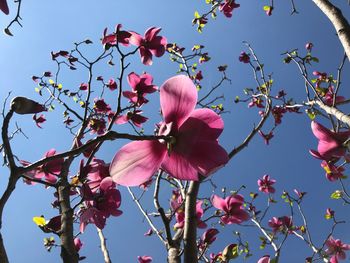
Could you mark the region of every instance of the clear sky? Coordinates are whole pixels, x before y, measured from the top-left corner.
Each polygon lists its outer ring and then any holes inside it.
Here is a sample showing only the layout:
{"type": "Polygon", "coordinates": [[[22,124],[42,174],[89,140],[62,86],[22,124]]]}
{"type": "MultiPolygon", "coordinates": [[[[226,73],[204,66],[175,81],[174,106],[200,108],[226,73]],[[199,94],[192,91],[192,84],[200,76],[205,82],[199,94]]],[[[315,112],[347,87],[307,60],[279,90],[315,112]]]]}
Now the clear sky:
{"type": "MultiPolygon", "coordinates": [[[[162,27],[161,35],[166,36],[169,42],[175,42],[189,50],[194,44],[203,44],[213,59],[201,67],[204,77],[202,81],[203,91],[215,84],[220,78],[216,68],[224,63],[229,65],[227,73],[233,83],[223,85],[217,94],[225,94],[224,104],[229,113],[224,114],[225,130],[219,141],[228,151],[241,142],[259,120],[257,109],[248,109],[246,104],[233,104],[236,95],[243,96],[243,88],[256,88],[250,68],[237,60],[240,52],[245,49],[242,40],[250,43],[265,66],[265,72],[273,74],[275,92],[283,88],[288,95],[298,101],[305,100],[304,83],[295,66],[283,64],[281,53],[296,48],[303,51],[306,42],[314,42],[314,53],[321,61],[309,69],[335,73],[344,53],[330,23],[311,1],[296,1],[299,14],[291,16],[289,1],[277,2],[272,17],[267,17],[262,8],[268,1],[238,1],[242,6],[235,10],[230,20],[219,13],[216,21],[210,21],[200,35],[191,24],[195,9],[201,13],[206,10],[205,1],[165,1],[157,0],[113,1],[109,0],[97,1],[86,0],[64,1],[24,0],[22,6],[23,28],[12,27],[13,37],[0,35],[0,101],[4,100],[10,90],[13,97],[21,95],[40,100],[31,77],[47,70],[55,71],[55,66],[50,57],[50,51],[67,50],[73,49],[73,43],[89,38],[95,43],[86,51],[92,57],[101,52],[100,38],[105,27],[111,32],[116,24],[121,23],[124,29],[142,33],[151,26],[162,27]]],[[[257,180],[266,173],[277,180],[275,199],[279,201],[271,210],[267,218],[285,215],[289,210],[280,198],[283,189],[292,192],[294,188],[307,192],[304,204],[314,242],[319,245],[330,231],[331,223],[323,218],[327,207],[335,209],[339,219],[345,219],[349,214],[339,201],[330,200],[329,195],[340,186],[326,180],[319,161],[311,157],[307,150],[317,148],[317,141],[312,134],[307,114],[286,114],[268,147],[260,137],[255,138],[250,145],[227,165],[212,177],[218,188],[214,191],[218,194],[223,186],[232,191],[244,185],[248,188],[241,193],[248,198],[250,191],[257,191],[257,180]]],[[[43,238],[47,236],[32,221],[32,217],[44,214],[47,218],[56,215],[50,204],[53,200],[53,191],[38,185],[29,186],[19,183],[5,210],[2,231],[11,262],[60,262],[59,249],[53,249],[51,253],[46,252],[43,246],[43,238]]],[[[113,262],[137,262],[137,255],[151,255],[156,263],[165,261],[165,249],[155,236],[143,237],[149,227],[124,188],[120,187],[123,199],[121,208],[123,216],[109,219],[104,230],[113,262]]],[[[52,147],[61,152],[69,148],[72,140],[67,140],[69,134],[62,123],[62,110],[58,106],[56,112],[47,112],[43,130],[36,127],[30,116],[15,116],[13,120],[17,122],[29,139],[19,135],[13,141],[14,150],[19,159],[34,161],[52,147]]],[[[269,249],[259,251],[258,237],[262,235],[255,229],[233,225],[224,228],[219,227],[220,232],[219,239],[212,247],[213,253],[222,250],[225,245],[236,241],[232,231],[241,231],[243,238],[250,241],[253,255],[247,262],[256,262],[259,257],[273,252],[269,249]]],[[[154,82],[160,86],[164,80],[176,74],[177,68],[166,56],[155,60],[152,67],[143,66],[136,55],[131,61],[130,70],[139,73],[146,71],[154,75],[154,82]]],[[[80,255],[87,256],[86,263],[102,262],[96,229],[90,224],[81,238],[84,244],[80,255]]],[[[281,262],[301,262],[312,253],[302,242],[291,235],[282,256],[281,262]]],[[[153,133],[153,124],[160,120],[158,115],[159,103],[158,95],[154,93],[151,97],[152,103],[144,108],[150,118],[149,125],[144,126],[147,134],[153,133]]],[[[75,72],[64,72],[61,79],[63,86],[72,88],[87,80],[87,72],[79,70],[75,72]]],[[[97,156],[109,162],[123,142],[107,142],[97,156]]],[[[104,66],[99,69],[104,78],[117,77],[118,67],[118,62],[115,67],[104,66]]],[[[350,244],[348,227],[339,226],[333,235],[350,244]]],[[[9,0],[10,16],[0,15],[0,24],[2,28],[8,24],[15,12],[15,5],[9,0]]],[[[342,96],[349,97],[350,74],[344,73],[343,78],[342,96]]],[[[8,170],[1,167],[0,190],[7,183],[8,170]]],[[[336,2],[350,20],[350,7],[343,0],[336,2]]],[[[208,185],[200,191],[200,197],[209,197],[213,191],[208,185]]],[[[141,199],[148,207],[152,204],[152,194],[148,193],[141,199]]],[[[164,205],[171,194],[165,190],[162,194],[164,205]]],[[[261,193],[261,206],[265,205],[266,199],[261,193]]],[[[274,124],[271,118],[267,124],[266,130],[274,124]]],[[[344,68],[344,72],[350,72],[348,62],[344,68]]],[[[342,109],[349,113],[349,105],[342,109]]],[[[113,100],[113,93],[109,93],[109,99],[113,100]]],[[[300,217],[295,224],[301,224],[300,217]]]]}

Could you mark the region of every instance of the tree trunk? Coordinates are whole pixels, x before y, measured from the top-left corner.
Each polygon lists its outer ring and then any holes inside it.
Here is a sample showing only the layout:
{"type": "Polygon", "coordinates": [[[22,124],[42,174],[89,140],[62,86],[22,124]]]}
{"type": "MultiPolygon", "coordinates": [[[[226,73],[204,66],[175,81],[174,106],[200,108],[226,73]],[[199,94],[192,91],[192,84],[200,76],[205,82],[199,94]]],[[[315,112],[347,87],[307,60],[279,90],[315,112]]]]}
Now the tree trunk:
{"type": "Polygon", "coordinates": [[[197,232],[197,226],[196,205],[197,197],[199,189],[200,183],[199,181],[191,181],[188,192],[186,197],[185,208],[185,213],[184,236],[184,263],[194,263],[198,262],[197,255],[197,246],[196,242],[197,232]]]}

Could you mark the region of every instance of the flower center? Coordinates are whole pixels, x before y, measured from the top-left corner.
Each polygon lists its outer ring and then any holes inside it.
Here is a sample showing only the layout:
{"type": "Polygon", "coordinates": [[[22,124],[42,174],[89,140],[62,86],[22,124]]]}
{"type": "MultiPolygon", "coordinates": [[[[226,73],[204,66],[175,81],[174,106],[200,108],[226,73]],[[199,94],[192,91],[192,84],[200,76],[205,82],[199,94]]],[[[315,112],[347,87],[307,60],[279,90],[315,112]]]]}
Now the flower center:
{"type": "Polygon", "coordinates": [[[169,157],[176,144],[176,141],[175,132],[173,128],[173,123],[167,123],[163,122],[160,126],[158,131],[158,135],[169,136],[169,137],[167,140],[161,139],[159,141],[164,144],[166,143],[169,157]]]}

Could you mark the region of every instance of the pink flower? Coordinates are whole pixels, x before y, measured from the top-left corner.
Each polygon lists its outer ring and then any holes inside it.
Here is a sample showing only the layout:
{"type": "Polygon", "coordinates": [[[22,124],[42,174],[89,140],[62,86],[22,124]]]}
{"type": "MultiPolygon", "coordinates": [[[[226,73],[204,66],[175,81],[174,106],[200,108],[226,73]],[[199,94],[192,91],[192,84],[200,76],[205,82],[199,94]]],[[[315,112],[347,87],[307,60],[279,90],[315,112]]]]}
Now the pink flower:
{"type": "Polygon", "coordinates": [[[89,164],[87,176],[88,182],[87,182],[92,192],[96,192],[100,187],[102,180],[110,176],[109,171],[109,163],[105,163],[104,161],[100,159],[94,158],[90,165],[89,164]]]}
{"type": "Polygon", "coordinates": [[[161,167],[169,174],[174,177],[183,180],[198,180],[198,173],[207,176],[214,171],[228,162],[228,156],[225,150],[219,145],[217,140],[223,129],[223,122],[220,116],[210,109],[195,109],[197,101],[197,91],[195,86],[189,78],[183,75],[179,75],[169,79],[162,86],[160,90],[160,101],[164,122],[160,123],[158,135],[171,136],[169,141],[160,140],[146,141],[134,141],[124,146],[118,151],[113,160],[110,167],[110,173],[116,183],[127,186],[136,186],[141,184],[150,179],[155,172],[161,167]]]}
{"type": "MultiPolygon", "coordinates": [[[[196,206],[196,211],[197,227],[202,229],[207,227],[206,223],[201,220],[202,215],[203,217],[204,211],[202,208],[203,201],[197,201],[196,206]]],[[[177,223],[173,226],[175,227],[173,228],[180,229],[184,227],[185,213],[182,209],[177,209],[175,215],[177,223]]]]}
{"type": "Polygon", "coordinates": [[[239,61],[245,63],[250,63],[250,56],[245,52],[241,52],[241,53],[239,57],[239,61]]]}
{"type": "Polygon", "coordinates": [[[257,263],[270,263],[270,256],[268,255],[267,255],[263,256],[263,257],[259,259],[257,263]]]}
{"type": "MultiPolygon", "coordinates": [[[[334,90],[332,86],[328,88],[327,92],[323,98],[326,105],[331,106],[333,105],[334,90]]],[[[341,96],[336,96],[336,98],[335,103],[339,103],[340,102],[345,101],[345,97],[341,96]]]]}
{"type": "MultiPolygon", "coordinates": [[[[38,167],[32,171],[28,172],[27,176],[39,179],[45,178],[45,181],[52,183],[56,183],[57,179],[61,171],[64,160],[63,158],[59,158],[42,165],[38,167]]],[[[50,157],[55,155],[56,153],[56,149],[52,149],[45,153],[44,159],[45,158],[50,157]]],[[[25,161],[21,160],[23,161],[20,161],[22,165],[27,166],[31,164],[30,162],[25,161]]]]}
{"type": "Polygon", "coordinates": [[[275,120],[275,125],[277,125],[281,123],[282,121],[283,114],[287,112],[287,109],[281,106],[277,105],[278,106],[274,106],[272,110],[272,114],[275,120]]]}
{"type": "Polygon", "coordinates": [[[273,218],[269,220],[268,224],[272,229],[274,233],[279,232],[277,231],[285,232],[285,231],[290,229],[293,225],[291,217],[283,216],[283,217],[276,218],[278,217],[273,217],[273,218]]]}
{"type": "Polygon", "coordinates": [[[272,179],[271,180],[269,175],[264,175],[263,178],[258,180],[259,190],[260,191],[266,193],[274,193],[275,191],[275,190],[272,186],[274,183],[275,185],[276,180],[272,179]]]}
{"type": "Polygon", "coordinates": [[[3,13],[7,15],[9,14],[9,10],[7,2],[7,0],[0,0],[0,9],[3,13]]]}
{"type": "Polygon", "coordinates": [[[273,6],[266,6],[266,8],[264,7],[266,15],[271,16],[272,14],[273,8],[274,10],[273,6]]]}
{"type": "Polygon", "coordinates": [[[111,111],[111,106],[110,108],[109,104],[105,103],[104,99],[97,99],[97,97],[94,101],[94,107],[93,105],[94,110],[98,113],[109,113],[107,112],[111,111]]]}
{"type": "Polygon", "coordinates": [[[214,228],[211,228],[207,230],[202,234],[201,240],[200,238],[200,243],[204,245],[209,245],[213,243],[216,239],[216,235],[220,232],[218,230],[214,228]]]}
{"type": "Polygon", "coordinates": [[[114,90],[117,89],[117,84],[116,82],[112,77],[106,85],[112,92],[114,90]]]}
{"type": "Polygon", "coordinates": [[[274,131],[271,131],[267,134],[263,133],[260,129],[258,132],[260,136],[261,135],[262,136],[266,145],[269,145],[269,141],[274,137],[273,132],[274,131]]]}
{"type": "Polygon", "coordinates": [[[91,132],[92,134],[97,133],[99,135],[103,134],[105,132],[106,128],[106,121],[104,119],[92,118],[90,120],[88,125],[91,130],[91,132]]]}
{"type": "Polygon", "coordinates": [[[308,50],[310,53],[313,47],[313,43],[309,42],[307,44],[306,42],[305,49],[308,50]]]}
{"type": "Polygon", "coordinates": [[[248,105],[249,109],[250,108],[255,106],[259,108],[264,108],[263,101],[262,99],[255,97],[253,97],[251,101],[248,105]]]}
{"type": "Polygon", "coordinates": [[[232,13],[234,9],[240,7],[240,4],[235,3],[235,0],[225,0],[225,2],[220,4],[219,9],[225,16],[229,18],[232,17],[232,13]]]}
{"type": "Polygon", "coordinates": [[[88,84],[86,83],[81,83],[79,87],[79,91],[80,90],[84,91],[88,89],[88,84]]]}
{"type": "Polygon", "coordinates": [[[330,181],[332,182],[337,180],[340,178],[344,178],[344,176],[343,172],[345,171],[344,167],[341,166],[339,167],[334,164],[330,162],[323,160],[321,164],[321,166],[326,172],[326,178],[330,181]]]}
{"type": "Polygon", "coordinates": [[[120,30],[122,26],[121,24],[117,24],[115,28],[115,32],[107,35],[107,29],[106,27],[103,33],[102,44],[106,47],[104,48],[109,49],[110,46],[113,46],[117,44],[118,43],[120,43],[125,46],[129,46],[129,38],[131,37],[131,33],[127,31],[124,31],[120,30]]]}
{"type": "Polygon", "coordinates": [[[311,155],[312,155],[316,158],[328,161],[333,158],[339,158],[346,155],[346,146],[342,144],[349,138],[350,134],[350,129],[349,131],[341,132],[336,133],[326,128],[322,125],[312,120],[311,127],[312,131],[316,138],[319,140],[318,145],[318,151],[310,150],[311,155]]]}
{"type": "Polygon", "coordinates": [[[33,119],[37,127],[42,128],[41,125],[43,123],[46,121],[45,117],[42,113],[38,118],[36,114],[34,114],[33,117],[33,119]]]}
{"type": "Polygon", "coordinates": [[[146,256],[146,255],[144,256],[138,256],[138,259],[139,263],[151,263],[152,261],[152,257],[150,256],[146,256]]]}
{"type": "Polygon", "coordinates": [[[158,87],[152,84],[153,80],[153,77],[149,74],[145,73],[141,75],[140,76],[133,72],[128,75],[128,82],[132,89],[132,91],[123,91],[123,96],[129,99],[130,101],[138,106],[140,106],[143,104],[148,102],[148,101],[145,97],[146,93],[147,94],[153,93],[158,90],[158,87]]]}
{"type": "Polygon", "coordinates": [[[134,125],[138,127],[142,127],[142,124],[146,122],[148,119],[148,118],[141,115],[142,111],[140,110],[136,110],[133,112],[129,111],[126,115],[122,115],[117,117],[115,123],[118,124],[124,124],[128,122],[129,120],[133,122],[134,125]]]}
{"type": "Polygon", "coordinates": [[[80,239],[81,238],[75,238],[74,241],[74,245],[77,252],[79,252],[83,245],[83,244],[80,239]]]}
{"type": "Polygon", "coordinates": [[[332,210],[329,208],[327,208],[326,211],[325,218],[328,220],[332,218],[334,218],[334,214],[335,214],[334,210],[332,210]]]}
{"type": "Polygon", "coordinates": [[[193,76],[193,79],[199,82],[203,79],[202,71],[201,70],[197,72],[196,75],[193,76]]]}
{"type": "Polygon", "coordinates": [[[227,224],[239,224],[249,219],[249,214],[245,211],[243,206],[244,200],[243,196],[241,195],[231,195],[227,197],[224,199],[214,194],[211,198],[212,205],[216,208],[224,212],[224,214],[221,218],[222,223],[227,224]]]}
{"type": "Polygon", "coordinates": [[[179,190],[173,190],[172,196],[170,202],[170,206],[173,211],[175,211],[181,207],[183,205],[184,201],[181,195],[179,190]]]}
{"type": "Polygon", "coordinates": [[[141,58],[142,63],[146,65],[152,65],[152,55],[155,55],[156,57],[160,57],[165,53],[165,49],[167,45],[167,40],[166,38],[161,36],[157,36],[157,35],[161,30],[161,28],[152,27],[148,29],[147,29],[145,33],[144,37],[135,32],[131,32],[130,43],[134,45],[139,47],[139,51],[141,58]]]}
{"type": "Polygon", "coordinates": [[[145,231],[144,236],[151,236],[153,234],[153,230],[150,228],[146,233],[145,231]]]}
{"type": "Polygon", "coordinates": [[[330,256],[332,256],[330,260],[331,263],[338,263],[338,260],[344,260],[346,257],[345,250],[350,250],[350,246],[349,244],[345,244],[339,239],[335,239],[331,236],[325,243],[328,248],[326,249],[326,253],[330,256]]]}
{"type": "Polygon", "coordinates": [[[95,224],[97,228],[103,229],[106,223],[106,219],[110,216],[119,216],[123,213],[119,208],[121,204],[121,196],[119,190],[115,188],[115,184],[110,177],[108,177],[103,179],[100,183],[99,187],[96,191],[92,191],[89,184],[84,184],[82,188],[82,194],[85,201],[83,206],[86,206],[79,211],[80,217],[80,231],[83,233],[87,224],[91,223],[95,224]]]}

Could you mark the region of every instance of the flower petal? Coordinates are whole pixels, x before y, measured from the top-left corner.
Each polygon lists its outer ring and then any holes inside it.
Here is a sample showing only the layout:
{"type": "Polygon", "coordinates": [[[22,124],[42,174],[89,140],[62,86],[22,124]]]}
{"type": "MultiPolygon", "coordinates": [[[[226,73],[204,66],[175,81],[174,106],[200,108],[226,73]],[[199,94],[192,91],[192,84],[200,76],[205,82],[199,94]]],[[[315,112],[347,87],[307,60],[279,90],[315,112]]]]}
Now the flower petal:
{"type": "Polygon", "coordinates": [[[6,0],[0,0],[0,9],[3,13],[7,15],[9,14],[9,10],[8,5],[6,0]]]}
{"type": "Polygon", "coordinates": [[[179,75],[169,79],[164,83],[160,89],[160,102],[163,116],[166,123],[174,122],[179,128],[184,121],[188,118],[194,109],[196,105],[197,101],[197,92],[196,88],[191,79],[183,75],[179,75]]]}
{"type": "Polygon", "coordinates": [[[189,157],[189,161],[192,165],[196,167],[197,171],[203,175],[206,176],[214,172],[226,164],[229,160],[226,150],[222,147],[216,142],[207,141],[203,141],[198,143],[194,150],[192,151],[193,155],[189,157]]]}
{"type": "Polygon", "coordinates": [[[152,54],[149,49],[145,48],[146,47],[141,46],[139,50],[139,51],[141,58],[141,62],[145,65],[151,66],[153,62],[152,59],[152,54]]]}
{"type": "Polygon", "coordinates": [[[150,41],[152,41],[155,36],[161,31],[161,28],[151,27],[152,28],[148,28],[145,33],[144,38],[145,36],[145,40],[150,41]]]}
{"type": "Polygon", "coordinates": [[[135,91],[137,86],[140,82],[140,76],[133,72],[131,72],[128,76],[127,80],[129,85],[131,86],[134,91],[135,91]]]}
{"type": "Polygon", "coordinates": [[[132,32],[128,32],[131,33],[130,40],[129,38],[129,43],[136,46],[140,46],[142,42],[143,39],[142,36],[135,32],[134,32],[130,31],[132,32]]]}
{"type": "Polygon", "coordinates": [[[212,110],[208,109],[195,109],[189,117],[183,124],[180,128],[179,131],[181,137],[187,137],[192,139],[190,140],[206,140],[211,139],[216,140],[222,132],[224,128],[224,123],[221,117],[212,110]]]}
{"type": "Polygon", "coordinates": [[[157,170],[160,166],[166,154],[166,146],[157,141],[136,141],[128,144],[122,147],[117,153],[114,157],[111,163],[110,168],[110,173],[112,178],[115,183],[126,186],[137,186],[147,181],[157,170]]]}
{"type": "Polygon", "coordinates": [[[162,164],[162,168],[173,177],[183,180],[190,180],[197,181],[198,179],[198,174],[196,170],[188,161],[185,157],[175,152],[171,152],[170,157],[166,156],[162,164]]]}
{"type": "Polygon", "coordinates": [[[211,202],[214,207],[223,211],[226,210],[227,210],[227,206],[225,200],[222,198],[214,194],[211,198],[211,202]]]}

